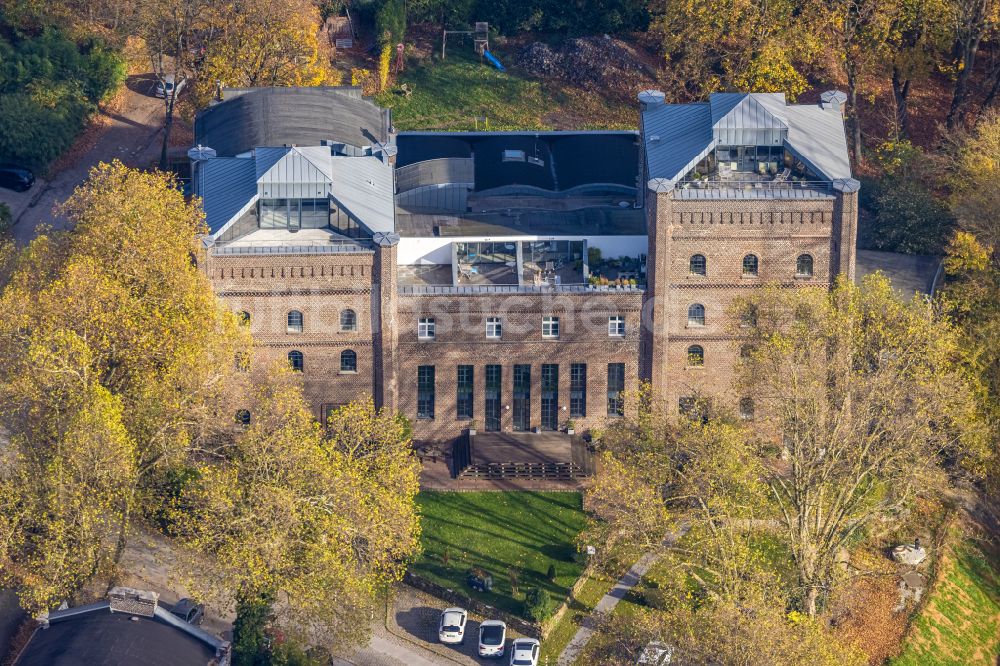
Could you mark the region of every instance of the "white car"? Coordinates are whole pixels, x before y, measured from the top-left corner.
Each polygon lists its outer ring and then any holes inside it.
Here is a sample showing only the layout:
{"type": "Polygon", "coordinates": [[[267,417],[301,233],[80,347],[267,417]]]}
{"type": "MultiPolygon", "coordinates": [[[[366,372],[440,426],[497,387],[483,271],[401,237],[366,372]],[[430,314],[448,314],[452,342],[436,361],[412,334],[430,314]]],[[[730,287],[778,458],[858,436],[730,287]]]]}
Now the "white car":
{"type": "Polygon", "coordinates": [[[448,644],[463,644],[467,618],[467,610],[455,607],[446,609],[442,612],[439,623],[439,639],[441,643],[448,644]]]}
{"type": "Polygon", "coordinates": [[[166,74],[162,79],[158,79],[154,88],[154,96],[161,98],[165,98],[169,95],[175,95],[180,93],[186,83],[186,78],[181,78],[180,82],[175,87],[175,77],[171,74],[166,74]]]}
{"type": "Polygon", "coordinates": [[[540,646],[539,641],[531,638],[521,638],[515,640],[512,644],[510,666],[538,666],[540,646]]]}
{"type": "Polygon", "coordinates": [[[480,657],[501,657],[504,655],[506,635],[506,626],[504,622],[496,620],[487,620],[480,623],[479,634],[479,648],[478,652],[480,657]]]}

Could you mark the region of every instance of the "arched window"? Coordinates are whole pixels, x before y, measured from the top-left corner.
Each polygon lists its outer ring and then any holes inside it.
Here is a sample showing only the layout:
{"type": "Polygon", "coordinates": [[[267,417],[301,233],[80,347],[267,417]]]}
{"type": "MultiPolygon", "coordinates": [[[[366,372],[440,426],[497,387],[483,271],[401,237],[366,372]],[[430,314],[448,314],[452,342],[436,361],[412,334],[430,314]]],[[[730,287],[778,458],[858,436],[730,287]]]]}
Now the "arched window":
{"type": "Polygon", "coordinates": [[[695,303],[689,306],[688,311],[688,326],[704,326],[706,319],[704,305],[695,303]]]}
{"type": "Polygon", "coordinates": [[[746,327],[753,327],[757,326],[758,318],[758,313],[757,306],[749,303],[740,315],[741,322],[741,326],[746,327]]]}
{"type": "Polygon", "coordinates": [[[250,425],[251,419],[251,415],[249,411],[245,409],[241,409],[236,412],[235,418],[236,423],[240,425],[245,427],[250,425]]]}
{"type": "Polygon", "coordinates": [[[357,372],[357,358],[356,353],[352,350],[344,350],[340,356],[340,372],[357,372]]]}
{"type": "Polygon", "coordinates": [[[303,330],[303,313],[297,310],[288,311],[287,318],[287,332],[292,333],[301,333],[303,330]]]}
{"type": "Polygon", "coordinates": [[[247,326],[250,324],[251,318],[250,314],[246,311],[242,311],[237,314],[240,324],[247,326]]]}
{"type": "Polygon", "coordinates": [[[346,309],[341,311],[340,316],[340,327],[341,331],[357,331],[357,317],[355,311],[351,309],[346,309]]]}
{"type": "Polygon", "coordinates": [[[304,358],[301,351],[293,350],[288,353],[288,360],[292,370],[298,372],[303,372],[304,366],[304,358]]]}
{"type": "Polygon", "coordinates": [[[754,416],[754,402],[752,398],[744,397],[739,400],[739,417],[745,420],[753,420],[754,416]]]}
{"type": "Polygon", "coordinates": [[[759,261],[757,256],[753,254],[748,254],[743,258],[742,267],[743,276],[754,277],[758,276],[759,265],[759,261]]]}
{"type": "Polygon", "coordinates": [[[749,359],[753,352],[753,346],[750,344],[745,344],[740,347],[740,357],[744,359],[749,359]]]}
{"type": "Polygon", "coordinates": [[[813,257],[808,254],[803,254],[798,256],[796,263],[796,276],[811,277],[813,274],[813,257]]]}
{"type": "Polygon", "coordinates": [[[704,365],[705,356],[703,347],[699,345],[693,345],[688,347],[687,352],[687,365],[690,367],[700,367],[704,365]]]}
{"type": "Polygon", "coordinates": [[[689,269],[691,274],[704,276],[707,272],[707,262],[705,256],[700,254],[696,254],[691,256],[689,264],[689,269]]]}

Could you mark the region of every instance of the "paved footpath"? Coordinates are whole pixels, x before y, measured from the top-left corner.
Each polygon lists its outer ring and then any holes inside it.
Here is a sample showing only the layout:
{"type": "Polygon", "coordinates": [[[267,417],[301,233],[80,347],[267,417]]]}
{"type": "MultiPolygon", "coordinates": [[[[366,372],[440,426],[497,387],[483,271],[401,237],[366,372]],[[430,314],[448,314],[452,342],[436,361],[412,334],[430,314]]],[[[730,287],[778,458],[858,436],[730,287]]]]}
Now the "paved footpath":
{"type": "Polygon", "coordinates": [[[604,595],[595,607],[592,613],[583,620],[579,629],[560,655],[556,666],[571,666],[582,653],[595,632],[596,617],[609,615],[615,607],[642,578],[659,558],[663,549],[671,546],[689,530],[688,525],[682,525],[663,540],[662,547],[644,554],[615,584],[608,593],[604,595]]]}

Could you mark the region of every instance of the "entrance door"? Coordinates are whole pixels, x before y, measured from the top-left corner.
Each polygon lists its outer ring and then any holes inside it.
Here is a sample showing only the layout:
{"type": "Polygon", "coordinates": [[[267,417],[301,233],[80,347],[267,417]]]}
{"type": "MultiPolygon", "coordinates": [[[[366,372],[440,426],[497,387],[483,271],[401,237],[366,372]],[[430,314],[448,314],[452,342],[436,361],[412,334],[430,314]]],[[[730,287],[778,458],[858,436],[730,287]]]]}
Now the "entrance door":
{"type": "Polygon", "coordinates": [[[496,432],[501,430],[501,365],[491,365],[485,365],[485,430],[489,432],[496,432]]]}
{"type": "Polygon", "coordinates": [[[301,219],[300,214],[301,200],[289,199],[288,201],[289,205],[288,212],[288,227],[290,231],[298,231],[301,227],[301,219]]]}
{"type": "Polygon", "coordinates": [[[518,431],[530,431],[530,404],[531,400],[530,391],[530,375],[531,365],[514,365],[513,420],[513,430],[518,431]]]}
{"type": "Polygon", "coordinates": [[[543,430],[553,431],[558,430],[558,382],[559,366],[555,364],[543,364],[541,370],[541,426],[543,430]]]}

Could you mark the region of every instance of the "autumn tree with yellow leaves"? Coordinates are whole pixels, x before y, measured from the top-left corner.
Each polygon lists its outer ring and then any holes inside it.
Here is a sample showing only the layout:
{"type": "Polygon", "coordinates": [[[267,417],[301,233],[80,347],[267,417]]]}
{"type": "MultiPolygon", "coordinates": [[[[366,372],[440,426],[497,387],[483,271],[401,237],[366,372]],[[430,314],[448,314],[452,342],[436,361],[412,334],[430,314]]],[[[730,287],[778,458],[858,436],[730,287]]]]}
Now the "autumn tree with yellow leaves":
{"type": "Polygon", "coordinates": [[[26,608],[41,611],[76,591],[89,577],[118,561],[147,500],[143,490],[160,469],[184,459],[215,428],[215,407],[223,401],[235,353],[249,345],[249,338],[231,314],[220,308],[205,276],[191,264],[196,235],[203,231],[203,215],[197,207],[186,202],[170,176],[138,172],[116,163],[99,165],[63,206],[63,213],[76,224],[76,231],[43,233],[13,261],[11,275],[0,296],[0,420],[10,436],[0,479],[0,563],[4,584],[16,587],[26,608]]]}
{"type": "Polygon", "coordinates": [[[195,588],[216,607],[232,608],[256,599],[273,599],[273,626],[301,643],[334,650],[367,637],[370,624],[358,619],[371,617],[380,592],[399,580],[418,548],[419,520],[413,500],[417,491],[419,466],[412,454],[403,423],[393,414],[375,409],[370,399],[352,403],[331,413],[326,429],[316,422],[303,399],[297,377],[286,371],[256,390],[251,409],[254,419],[250,427],[197,466],[196,480],[183,492],[174,528],[187,548],[195,588]]]}
{"type": "MultiPolygon", "coordinates": [[[[778,643],[817,630],[811,618],[798,629],[784,626],[794,620],[767,615],[775,608],[798,608],[801,619],[822,615],[825,598],[849,577],[837,564],[837,556],[924,498],[935,498],[958,478],[981,478],[990,451],[980,374],[971,364],[960,333],[932,302],[900,299],[884,276],[874,275],[857,285],[840,280],[833,290],[768,288],[735,303],[734,322],[747,322],[746,310],[755,309],[755,325],[738,324],[733,333],[750,353],[739,361],[733,395],[752,396],[754,420],[739,419],[707,400],[693,417],[677,416],[640,394],[644,407],[600,433],[603,462],[584,502],[594,518],[583,540],[606,549],[659,549],[670,529],[688,533],[663,551],[663,566],[671,572],[657,625],[667,640],[681,643],[720,621],[758,628],[719,643],[710,661],[771,634],[778,643]]],[[[833,651],[826,664],[849,659],[833,651]]]]}
{"type": "Polygon", "coordinates": [[[204,61],[200,69],[196,86],[196,94],[199,104],[206,104],[211,98],[218,82],[227,87],[315,86],[340,84],[340,75],[331,67],[329,45],[319,39],[320,16],[316,4],[310,0],[230,0],[216,5],[213,14],[219,18],[211,22],[213,37],[205,42],[204,61]]]}
{"type": "Polygon", "coordinates": [[[0,292],[0,424],[9,438],[0,448],[0,585],[16,589],[24,607],[32,613],[47,610],[72,597],[89,583],[112,580],[125,548],[139,529],[160,529],[185,556],[190,585],[222,607],[264,595],[274,598],[275,623],[288,635],[333,650],[352,645],[369,627],[355,618],[368,617],[378,595],[399,578],[418,548],[419,524],[414,501],[419,467],[411,452],[407,424],[396,415],[375,410],[370,400],[350,404],[333,413],[328,424],[317,424],[304,401],[298,376],[284,370],[240,371],[253,348],[247,330],[214,296],[208,279],[195,265],[199,236],[205,230],[201,208],[185,200],[172,176],[129,169],[118,163],[98,165],[63,207],[76,230],[44,233],[16,256],[2,255],[4,283],[0,292]],[[242,408],[251,411],[251,424],[244,428],[233,417],[242,408]]]}

